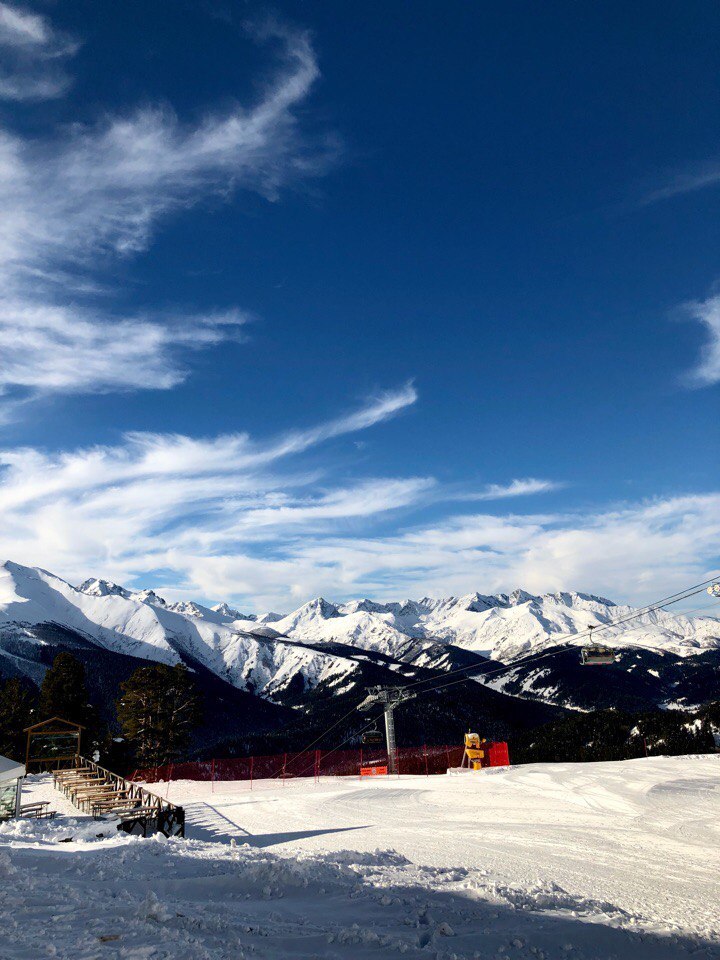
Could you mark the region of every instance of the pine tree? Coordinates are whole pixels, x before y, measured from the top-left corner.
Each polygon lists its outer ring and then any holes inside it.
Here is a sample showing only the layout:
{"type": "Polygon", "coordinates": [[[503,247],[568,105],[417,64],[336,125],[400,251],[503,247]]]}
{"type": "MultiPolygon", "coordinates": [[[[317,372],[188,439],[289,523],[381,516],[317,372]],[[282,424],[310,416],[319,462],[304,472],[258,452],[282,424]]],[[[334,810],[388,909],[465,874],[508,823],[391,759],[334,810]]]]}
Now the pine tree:
{"type": "Polygon", "coordinates": [[[121,684],[122,695],[117,704],[118,719],[125,737],[133,744],[137,763],[144,766],[153,766],[171,762],[181,756],[200,717],[200,703],[191,677],[182,663],[172,667],[161,664],[137,668],[126,682],[121,684]]]}
{"type": "Polygon", "coordinates": [[[12,678],[0,686],[0,754],[16,760],[24,760],[26,748],[26,734],[22,731],[33,722],[33,712],[37,704],[37,688],[27,680],[12,678]]]}
{"type": "Polygon", "coordinates": [[[40,720],[46,720],[56,716],[87,727],[93,721],[93,712],[89,702],[89,695],[85,682],[85,667],[70,652],[60,652],[55,658],[52,666],[46,673],[41,686],[38,713],[40,720]]]}

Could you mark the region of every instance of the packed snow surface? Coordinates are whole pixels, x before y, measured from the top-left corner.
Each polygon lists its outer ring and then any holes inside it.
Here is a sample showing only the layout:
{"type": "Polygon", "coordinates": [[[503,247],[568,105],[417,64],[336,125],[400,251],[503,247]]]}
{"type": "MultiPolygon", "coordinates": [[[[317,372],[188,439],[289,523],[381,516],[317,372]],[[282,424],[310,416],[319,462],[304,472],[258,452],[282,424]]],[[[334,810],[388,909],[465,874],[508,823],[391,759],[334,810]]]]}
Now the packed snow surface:
{"type": "MultiPolygon", "coordinates": [[[[187,807],[187,840],[142,839],[120,835],[94,839],[107,826],[67,814],[49,823],[17,822],[0,825],[0,954],[4,960],[127,958],[190,960],[313,958],[364,960],[394,956],[438,960],[674,960],[678,958],[720,958],[720,915],[718,911],[720,756],[639,759],[621,763],[535,765],[452,776],[276,782],[212,784],[183,782],[154,786],[187,807]]],[[[61,801],[44,779],[36,781],[28,793],[61,801]]]]}

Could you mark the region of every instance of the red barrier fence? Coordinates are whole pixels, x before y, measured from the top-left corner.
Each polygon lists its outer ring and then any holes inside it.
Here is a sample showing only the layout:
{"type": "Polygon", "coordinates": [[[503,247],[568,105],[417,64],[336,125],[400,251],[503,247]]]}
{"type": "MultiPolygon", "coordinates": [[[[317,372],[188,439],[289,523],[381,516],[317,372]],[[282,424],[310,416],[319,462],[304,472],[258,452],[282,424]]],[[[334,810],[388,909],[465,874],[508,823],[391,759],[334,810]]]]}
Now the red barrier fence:
{"type": "MultiPolygon", "coordinates": [[[[132,779],[150,783],[185,779],[189,780],[217,782],[242,780],[247,781],[329,776],[360,776],[361,767],[376,764],[387,765],[388,757],[384,749],[367,747],[353,750],[316,751],[179,763],[134,771],[132,779]]],[[[448,768],[460,766],[464,751],[463,746],[425,746],[397,749],[399,774],[426,775],[444,774],[448,768]]],[[[503,744],[492,744],[498,747],[504,746],[504,750],[491,755],[491,766],[508,764],[507,747],[503,744]]]]}

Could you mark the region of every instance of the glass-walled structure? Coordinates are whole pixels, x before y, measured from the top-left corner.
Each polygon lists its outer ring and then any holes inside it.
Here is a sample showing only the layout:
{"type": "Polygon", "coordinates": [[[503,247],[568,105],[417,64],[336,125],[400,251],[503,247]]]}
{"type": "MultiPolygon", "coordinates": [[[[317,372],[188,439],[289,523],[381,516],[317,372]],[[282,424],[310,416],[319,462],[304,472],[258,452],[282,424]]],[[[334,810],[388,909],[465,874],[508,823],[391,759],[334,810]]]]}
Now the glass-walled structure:
{"type": "Polygon", "coordinates": [[[56,717],[34,724],[23,730],[27,734],[26,765],[28,771],[36,772],[56,769],[77,764],[80,753],[80,743],[83,727],[79,724],[56,717]]]}
{"type": "Polygon", "coordinates": [[[26,771],[24,765],[0,755],[0,821],[19,815],[20,811],[20,802],[22,783],[26,771]]]}

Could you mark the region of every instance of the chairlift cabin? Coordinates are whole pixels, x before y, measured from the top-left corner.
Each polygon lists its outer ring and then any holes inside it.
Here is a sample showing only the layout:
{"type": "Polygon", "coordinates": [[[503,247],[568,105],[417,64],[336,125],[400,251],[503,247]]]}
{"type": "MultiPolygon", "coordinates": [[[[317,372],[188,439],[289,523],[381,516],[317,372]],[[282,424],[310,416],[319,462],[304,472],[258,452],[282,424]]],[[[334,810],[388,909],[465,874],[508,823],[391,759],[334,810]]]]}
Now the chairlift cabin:
{"type": "Polygon", "coordinates": [[[607,646],[592,643],[592,634],[597,625],[592,623],[588,628],[590,642],[582,648],[581,657],[582,665],[608,665],[614,663],[616,654],[614,649],[607,646]]]}
{"type": "Polygon", "coordinates": [[[361,740],[363,745],[380,745],[384,744],[384,736],[382,732],[376,728],[363,732],[361,740]]]}
{"type": "Polygon", "coordinates": [[[616,650],[605,646],[594,645],[583,648],[581,653],[583,665],[608,665],[614,663],[616,656],[616,650]]]}

